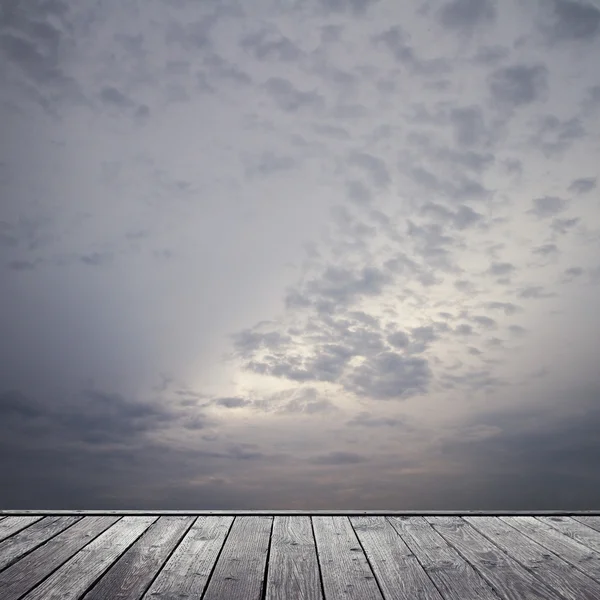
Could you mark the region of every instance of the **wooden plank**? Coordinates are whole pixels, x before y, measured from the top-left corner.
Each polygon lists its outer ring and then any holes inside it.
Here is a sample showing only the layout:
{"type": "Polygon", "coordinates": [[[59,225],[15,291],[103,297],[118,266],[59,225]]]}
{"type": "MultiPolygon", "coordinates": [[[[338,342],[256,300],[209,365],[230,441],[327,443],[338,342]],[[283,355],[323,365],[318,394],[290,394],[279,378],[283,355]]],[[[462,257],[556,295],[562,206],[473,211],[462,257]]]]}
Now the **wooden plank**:
{"type": "Polygon", "coordinates": [[[199,600],[206,585],[233,522],[233,517],[202,516],[197,519],[144,595],[144,600],[199,600]]]}
{"type": "Polygon", "coordinates": [[[600,531],[600,516],[573,516],[572,518],[580,522],[597,531],[600,531]]]}
{"type": "Polygon", "coordinates": [[[371,565],[384,597],[387,600],[412,600],[416,598],[423,600],[444,600],[432,581],[427,575],[417,558],[385,517],[375,516],[368,517],[351,517],[350,521],[371,565]]]}
{"type": "Polygon", "coordinates": [[[8,538],[38,521],[42,519],[42,516],[9,516],[0,523],[0,542],[8,538]]]}
{"type": "Polygon", "coordinates": [[[51,538],[63,531],[76,522],[84,518],[80,516],[56,517],[47,516],[38,521],[16,534],[0,543],[0,570],[5,569],[27,553],[41,545],[51,538]]]}
{"type": "Polygon", "coordinates": [[[560,594],[538,579],[523,567],[514,559],[507,555],[494,544],[459,517],[427,517],[426,519],[438,533],[464,557],[498,593],[504,600],[521,600],[525,597],[529,600],[564,600],[560,594]]]}
{"type": "Polygon", "coordinates": [[[26,556],[0,573],[0,599],[5,600],[16,600],[29,591],[68,560],[83,547],[119,520],[117,516],[91,516],[85,517],[26,556]]]}
{"type": "Polygon", "coordinates": [[[542,522],[549,526],[553,527],[567,536],[577,541],[591,549],[600,552],[600,528],[596,530],[570,517],[536,517],[542,522]]]}
{"type": "Polygon", "coordinates": [[[557,554],[566,561],[600,583],[600,555],[577,541],[568,537],[562,533],[533,517],[499,517],[504,521],[551,552],[557,554]]]}
{"type": "Polygon", "coordinates": [[[142,535],[118,560],[91,590],[84,596],[84,600],[139,600],[195,519],[194,517],[164,516],[155,521],[142,535]]]}
{"type": "Polygon", "coordinates": [[[153,511],[143,510],[0,510],[0,515],[110,515],[127,516],[131,515],[150,516],[176,515],[185,516],[215,515],[220,516],[317,516],[370,516],[374,515],[389,516],[451,516],[474,515],[502,516],[519,515],[544,515],[551,516],[596,515],[600,516],[600,510],[580,511],[550,510],[531,511],[487,510],[458,510],[422,511],[412,510],[400,511],[378,510],[225,510],[157,510],[153,511]]]}
{"type": "Polygon", "coordinates": [[[486,537],[494,544],[563,596],[571,600],[595,600],[600,599],[600,584],[574,568],[561,558],[547,551],[541,546],[535,542],[496,517],[464,517],[466,522],[486,537]]]}
{"type": "Polygon", "coordinates": [[[498,596],[492,588],[468,562],[434,530],[428,522],[422,517],[387,517],[389,521],[418,559],[425,571],[435,584],[445,600],[464,600],[472,598],[483,600],[498,600],[498,596]]]}
{"type": "Polygon", "coordinates": [[[347,600],[357,599],[368,600],[384,599],[382,595],[372,570],[362,549],[348,517],[335,517],[317,516],[312,518],[324,592],[326,600],[337,600],[343,598],[347,600]]]}
{"type": "Polygon", "coordinates": [[[221,600],[225,598],[229,600],[260,600],[262,596],[263,581],[265,576],[265,567],[267,562],[273,517],[257,516],[253,517],[236,517],[232,526],[207,587],[203,600],[221,600]]]}
{"type": "Polygon", "coordinates": [[[145,517],[129,516],[120,520],[85,546],[66,563],[25,596],[25,600],[77,600],[97,581],[128,547],[134,543],[153,522],[157,520],[157,517],[145,517]]]}
{"type": "Polygon", "coordinates": [[[287,600],[291,598],[301,600],[323,600],[322,590],[316,549],[311,520],[308,516],[291,517],[287,516],[276,516],[274,520],[269,558],[268,573],[266,584],[266,600],[287,600]]]}

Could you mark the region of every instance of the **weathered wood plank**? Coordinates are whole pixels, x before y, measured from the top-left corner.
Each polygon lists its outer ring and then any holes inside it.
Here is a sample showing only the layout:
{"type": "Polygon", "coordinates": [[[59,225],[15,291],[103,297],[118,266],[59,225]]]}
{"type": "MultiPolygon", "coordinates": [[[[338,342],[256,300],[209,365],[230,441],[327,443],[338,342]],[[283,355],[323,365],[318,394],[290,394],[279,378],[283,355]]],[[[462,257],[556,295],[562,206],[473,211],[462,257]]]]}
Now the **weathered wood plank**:
{"type": "Polygon", "coordinates": [[[597,531],[600,531],[600,516],[582,516],[579,515],[571,517],[580,522],[597,531]]]}
{"type": "Polygon", "coordinates": [[[89,516],[82,519],[0,573],[0,599],[5,600],[16,600],[20,598],[68,560],[83,547],[114,524],[119,521],[119,517],[113,516],[89,516]]]}
{"type": "Polygon", "coordinates": [[[535,577],[514,559],[507,555],[494,544],[459,517],[427,517],[426,519],[438,533],[464,557],[498,593],[503,599],[510,600],[534,599],[547,600],[564,600],[560,594],[535,577]]]}
{"type": "Polygon", "coordinates": [[[0,515],[113,515],[124,516],[129,515],[152,516],[172,515],[187,516],[213,515],[234,516],[274,516],[278,515],[285,516],[351,516],[371,516],[375,515],[388,516],[451,516],[474,515],[500,516],[519,515],[557,515],[561,516],[584,515],[600,515],[600,510],[578,511],[555,510],[525,511],[495,510],[431,510],[427,511],[409,510],[402,511],[386,510],[250,510],[158,510],[151,511],[146,510],[0,510],[0,515]]]}
{"type": "Polygon", "coordinates": [[[351,517],[350,521],[369,561],[383,594],[385,600],[412,600],[416,598],[423,600],[444,600],[439,592],[420,564],[417,558],[385,517],[373,516],[369,517],[351,517]]]}
{"type": "Polygon", "coordinates": [[[555,553],[579,570],[600,582],[600,555],[577,541],[568,537],[555,529],[533,517],[513,517],[509,519],[505,517],[498,517],[551,552],[555,553]]]}
{"type": "Polygon", "coordinates": [[[84,600],[139,600],[161,568],[194,521],[195,517],[164,516],[155,521],[117,561],[92,589],[84,596],[84,600]]]}
{"type": "Polygon", "coordinates": [[[573,568],[569,563],[549,552],[535,542],[496,517],[464,517],[466,522],[489,539],[494,544],[551,587],[570,600],[600,600],[600,585],[588,576],[573,568]]]}
{"type": "Polygon", "coordinates": [[[333,517],[317,516],[312,518],[324,592],[326,600],[382,599],[383,597],[374,575],[348,517],[333,517]]]}
{"type": "Polygon", "coordinates": [[[0,570],[3,570],[15,562],[24,555],[41,545],[48,540],[63,531],[76,522],[84,518],[80,516],[60,517],[55,517],[47,516],[38,521],[16,534],[0,543],[0,570]]]}
{"type": "Polygon", "coordinates": [[[153,522],[157,520],[157,517],[139,517],[125,517],[97,537],[90,543],[85,546],[66,563],[25,596],[25,600],[78,600],[107,570],[130,545],[134,543],[153,522]]]}
{"type": "Polygon", "coordinates": [[[310,517],[306,516],[293,517],[283,516],[277,516],[274,520],[269,558],[268,571],[266,586],[266,600],[287,600],[292,598],[299,600],[322,600],[323,596],[315,544],[310,517]]]}
{"type": "Polygon", "coordinates": [[[209,516],[200,516],[194,523],[182,541],[171,556],[143,597],[144,600],[199,600],[205,588],[230,529],[234,518],[230,516],[221,517],[209,516]]]}
{"type": "Polygon", "coordinates": [[[35,523],[43,518],[42,516],[10,516],[0,522],[0,541],[2,541],[35,523]]]}
{"type": "Polygon", "coordinates": [[[595,551],[600,552],[600,531],[592,528],[570,517],[536,517],[542,522],[556,529],[571,538],[577,541],[595,551]]]}
{"type": "Polygon", "coordinates": [[[257,516],[259,517],[236,517],[211,576],[202,600],[261,600],[272,526],[273,517],[257,516]]]}
{"type": "Polygon", "coordinates": [[[425,571],[438,588],[445,600],[464,600],[474,598],[481,600],[498,600],[498,596],[490,586],[471,565],[422,517],[388,517],[387,519],[401,536],[407,545],[418,558],[425,571]]]}

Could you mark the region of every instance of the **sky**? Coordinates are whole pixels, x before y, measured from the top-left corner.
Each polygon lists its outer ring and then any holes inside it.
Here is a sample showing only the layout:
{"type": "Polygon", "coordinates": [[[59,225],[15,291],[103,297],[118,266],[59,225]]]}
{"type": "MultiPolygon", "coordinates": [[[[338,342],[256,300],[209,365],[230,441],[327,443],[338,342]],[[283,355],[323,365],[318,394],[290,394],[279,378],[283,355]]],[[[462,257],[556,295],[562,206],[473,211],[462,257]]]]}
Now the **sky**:
{"type": "Polygon", "coordinates": [[[600,509],[600,317],[600,68],[600,2],[580,0],[252,0],[2,0],[0,10],[0,509],[522,510],[600,509]]]}

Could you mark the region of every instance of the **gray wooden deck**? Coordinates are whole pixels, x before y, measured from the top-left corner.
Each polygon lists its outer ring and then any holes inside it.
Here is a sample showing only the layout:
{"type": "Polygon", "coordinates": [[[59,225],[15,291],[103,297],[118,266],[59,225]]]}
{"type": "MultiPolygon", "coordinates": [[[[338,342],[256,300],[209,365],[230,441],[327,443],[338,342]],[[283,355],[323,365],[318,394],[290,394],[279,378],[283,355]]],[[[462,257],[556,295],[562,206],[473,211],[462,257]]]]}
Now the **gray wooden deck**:
{"type": "Polygon", "coordinates": [[[518,600],[539,599],[600,600],[600,513],[501,514],[457,513],[422,514],[361,512],[253,513],[190,513],[170,511],[148,513],[85,511],[72,512],[0,511],[0,600],[168,600],[296,600],[383,600],[518,600]]]}

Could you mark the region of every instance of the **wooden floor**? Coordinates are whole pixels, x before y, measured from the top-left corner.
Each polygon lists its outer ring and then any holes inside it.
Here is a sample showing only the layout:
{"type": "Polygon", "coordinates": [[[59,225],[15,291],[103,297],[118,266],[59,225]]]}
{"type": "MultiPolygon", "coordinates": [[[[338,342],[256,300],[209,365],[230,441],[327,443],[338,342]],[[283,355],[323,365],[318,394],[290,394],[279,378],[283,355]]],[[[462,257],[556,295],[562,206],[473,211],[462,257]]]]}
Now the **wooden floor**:
{"type": "Polygon", "coordinates": [[[429,516],[364,514],[328,515],[314,513],[292,516],[276,514],[99,514],[95,513],[0,515],[0,600],[127,600],[216,600],[319,600],[357,599],[416,600],[517,600],[540,599],[600,600],[600,515],[574,514],[570,516],[526,515],[517,516],[441,515],[429,516]]]}

